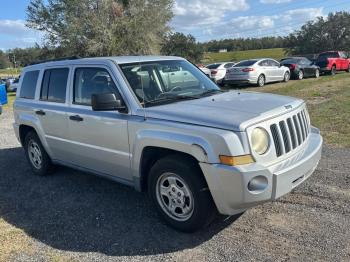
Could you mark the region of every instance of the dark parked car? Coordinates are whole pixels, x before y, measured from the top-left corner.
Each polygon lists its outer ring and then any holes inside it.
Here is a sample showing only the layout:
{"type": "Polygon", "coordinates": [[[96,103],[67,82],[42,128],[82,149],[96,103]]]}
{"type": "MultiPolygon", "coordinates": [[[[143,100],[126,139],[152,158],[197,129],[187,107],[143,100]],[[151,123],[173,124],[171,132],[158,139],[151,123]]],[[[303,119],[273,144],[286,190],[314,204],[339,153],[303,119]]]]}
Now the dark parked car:
{"type": "Polygon", "coordinates": [[[280,64],[287,67],[290,69],[291,75],[292,78],[301,80],[305,77],[314,77],[318,78],[320,75],[320,68],[307,58],[303,57],[289,57],[281,60],[280,64]]]}

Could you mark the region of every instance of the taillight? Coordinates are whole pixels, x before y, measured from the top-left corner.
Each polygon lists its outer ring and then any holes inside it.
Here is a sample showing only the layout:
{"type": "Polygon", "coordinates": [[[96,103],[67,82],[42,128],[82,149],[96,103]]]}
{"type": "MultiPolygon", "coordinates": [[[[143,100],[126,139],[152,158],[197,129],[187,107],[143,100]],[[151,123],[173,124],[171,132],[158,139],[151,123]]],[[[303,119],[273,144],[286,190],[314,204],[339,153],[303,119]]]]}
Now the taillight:
{"type": "Polygon", "coordinates": [[[245,68],[241,70],[244,72],[249,72],[254,71],[254,68],[245,68]]]}
{"type": "Polygon", "coordinates": [[[213,75],[217,74],[218,70],[212,70],[211,73],[213,75]]]}
{"type": "Polygon", "coordinates": [[[296,64],[292,64],[289,66],[290,70],[295,70],[295,69],[297,65],[296,64]]]}

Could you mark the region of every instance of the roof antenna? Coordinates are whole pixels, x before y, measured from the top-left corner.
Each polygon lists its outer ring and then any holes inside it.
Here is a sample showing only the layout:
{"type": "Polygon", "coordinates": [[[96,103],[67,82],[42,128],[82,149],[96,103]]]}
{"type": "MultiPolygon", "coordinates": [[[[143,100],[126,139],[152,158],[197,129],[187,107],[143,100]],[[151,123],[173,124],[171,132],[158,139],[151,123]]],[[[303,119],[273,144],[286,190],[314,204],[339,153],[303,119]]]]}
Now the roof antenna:
{"type": "Polygon", "coordinates": [[[146,108],[145,95],[143,81],[142,76],[142,72],[141,74],[142,70],[141,59],[139,55],[139,68],[140,66],[139,70],[140,72],[139,77],[141,84],[142,92],[143,106],[144,116],[144,120],[146,120],[146,108]]]}

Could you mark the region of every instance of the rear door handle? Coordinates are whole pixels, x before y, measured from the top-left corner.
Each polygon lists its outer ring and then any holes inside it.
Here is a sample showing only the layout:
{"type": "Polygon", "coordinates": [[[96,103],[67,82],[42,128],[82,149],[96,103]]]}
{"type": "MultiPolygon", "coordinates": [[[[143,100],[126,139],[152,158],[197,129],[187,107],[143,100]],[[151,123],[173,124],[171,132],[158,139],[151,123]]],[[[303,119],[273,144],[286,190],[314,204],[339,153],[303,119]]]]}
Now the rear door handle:
{"type": "Polygon", "coordinates": [[[38,115],[39,115],[43,116],[47,114],[42,110],[38,110],[34,112],[38,115]]]}
{"type": "Polygon", "coordinates": [[[74,115],[69,117],[70,120],[80,122],[84,120],[83,118],[78,115],[74,115]]]}

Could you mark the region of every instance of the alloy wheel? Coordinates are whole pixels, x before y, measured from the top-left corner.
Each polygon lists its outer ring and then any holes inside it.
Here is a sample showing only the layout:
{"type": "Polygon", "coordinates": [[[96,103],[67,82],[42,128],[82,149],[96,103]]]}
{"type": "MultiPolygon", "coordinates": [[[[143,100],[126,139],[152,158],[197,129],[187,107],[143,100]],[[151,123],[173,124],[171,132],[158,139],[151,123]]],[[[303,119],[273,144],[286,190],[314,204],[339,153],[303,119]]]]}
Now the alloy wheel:
{"type": "Polygon", "coordinates": [[[28,146],[28,152],[29,158],[32,164],[36,169],[40,169],[42,165],[42,154],[41,150],[39,146],[34,140],[30,140],[28,146]]]}
{"type": "Polygon", "coordinates": [[[156,191],[157,202],[165,213],[170,217],[175,220],[180,221],[184,221],[188,220],[192,216],[194,208],[194,200],[193,195],[189,187],[183,179],[179,176],[173,173],[166,172],[161,175],[157,180],[156,191]]]}

